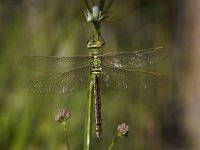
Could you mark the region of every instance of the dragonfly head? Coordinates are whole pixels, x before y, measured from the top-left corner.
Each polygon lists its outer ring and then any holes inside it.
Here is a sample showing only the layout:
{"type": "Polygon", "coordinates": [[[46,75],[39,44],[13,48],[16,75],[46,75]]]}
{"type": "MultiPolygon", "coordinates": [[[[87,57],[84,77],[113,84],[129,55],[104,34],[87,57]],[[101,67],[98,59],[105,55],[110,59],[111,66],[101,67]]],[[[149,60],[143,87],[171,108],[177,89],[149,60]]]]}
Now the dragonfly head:
{"type": "Polygon", "coordinates": [[[100,42],[102,41],[96,41],[92,40],[87,43],[87,48],[90,49],[98,49],[102,47],[104,45],[100,42]]]}

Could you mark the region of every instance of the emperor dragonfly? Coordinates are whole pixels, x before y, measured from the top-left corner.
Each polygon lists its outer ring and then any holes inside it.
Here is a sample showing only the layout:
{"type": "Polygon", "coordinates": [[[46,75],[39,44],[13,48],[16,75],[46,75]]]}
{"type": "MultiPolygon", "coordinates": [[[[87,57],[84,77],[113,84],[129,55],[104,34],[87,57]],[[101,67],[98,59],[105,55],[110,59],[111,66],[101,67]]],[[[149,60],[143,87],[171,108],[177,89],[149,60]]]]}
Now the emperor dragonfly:
{"type": "Polygon", "coordinates": [[[101,140],[102,134],[101,104],[100,89],[101,86],[108,87],[114,86],[120,89],[126,89],[131,88],[131,90],[142,89],[151,89],[155,86],[163,85],[162,84],[167,81],[166,77],[158,73],[145,71],[140,69],[148,65],[157,63],[165,57],[166,51],[164,48],[160,47],[148,49],[132,52],[118,52],[112,53],[102,54],[102,49],[103,43],[100,41],[96,41],[92,40],[86,45],[89,50],[89,55],[83,56],[68,57],[44,56],[26,56],[20,59],[19,63],[24,67],[46,73],[49,75],[39,78],[30,80],[25,83],[25,89],[30,92],[45,93],[64,94],[75,90],[79,88],[81,83],[85,82],[88,76],[90,76],[93,84],[93,91],[95,106],[95,112],[96,134],[97,138],[101,140]],[[101,77],[103,80],[99,81],[101,77]]]}

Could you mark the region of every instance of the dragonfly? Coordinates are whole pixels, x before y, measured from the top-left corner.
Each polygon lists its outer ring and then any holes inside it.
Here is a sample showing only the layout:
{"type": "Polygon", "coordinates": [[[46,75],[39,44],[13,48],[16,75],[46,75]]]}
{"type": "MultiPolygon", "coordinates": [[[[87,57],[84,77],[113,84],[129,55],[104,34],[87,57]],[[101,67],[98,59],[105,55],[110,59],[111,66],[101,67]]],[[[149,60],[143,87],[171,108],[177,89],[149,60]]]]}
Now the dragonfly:
{"type": "Polygon", "coordinates": [[[85,55],[70,57],[44,56],[26,56],[21,58],[19,62],[22,66],[32,70],[34,70],[46,73],[48,75],[33,79],[29,80],[25,83],[24,87],[28,92],[44,93],[65,94],[76,90],[80,88],[81,84],[85,83],[88,79],[90,77],[93,87],[92,91],[94,99],[94,103],[96,131],[96,135],[98,139],[102,139],[102,129],[101,106],[101,102],[100,89],[103,87],[123,89],[128,89],[132,91],[141,89],[146,90],[154,88],[156,86],[160,86],[167,81],[167,77],[161,74],[153,72],[145,71],[143,67],[157,63],[164,59],[166,55],[166,51],[163,47],[159,47],[137,51],[131,52],[115,52],[103,54],[102,53],[103,42],[99,41],[92,40],[88,42],[87,47],[89,51],[89,55],[85,55]]]}

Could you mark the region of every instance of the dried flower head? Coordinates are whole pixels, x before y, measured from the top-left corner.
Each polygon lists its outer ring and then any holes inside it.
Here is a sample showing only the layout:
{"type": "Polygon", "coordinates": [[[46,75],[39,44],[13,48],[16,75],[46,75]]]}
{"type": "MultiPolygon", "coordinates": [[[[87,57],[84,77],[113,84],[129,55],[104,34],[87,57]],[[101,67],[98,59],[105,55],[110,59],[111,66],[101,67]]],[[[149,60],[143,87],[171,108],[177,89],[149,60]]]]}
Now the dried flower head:
{"type": "Polygon", "coordinates": [[[124,137],[124,136],[127,137],[128,135],[128,130],[129,126],[125,123],[121,123],[123,124],[119,124],[117,128],[118,134],[119,136],[124,137]]]}
{"type": "Polygon", "coordinates": [[[71,113],[62,108],[61,108],[55,116],[55,121],[63,123],[68,119],[70,118],[71,114],[71,113]]]}
{"type": "Polygon", "coordinates": [[[85,13],[86,19],[89,22],[100,22],[109,18],[108,13],[110,12],[109,10],[114,0],[108,0],[107,4],[105,1],[106,0],[99,0],[98,4],[93,2],[94,1],[90,2],[88,1],[90,0],[85,0],[85,2],[87,9],[84,13],[85,13]]]}
{"type": "Polygon", "coordinates": [[[93,16],[87,9],[85,13],[84,11],[85,16],[87,21],[90,22],[94,20],[93,17],[93,16]]]}
{"type": "Polygon", "coordinates": [[[92,9],[92,14],[95,19],[98,19],[99,15],[99,7],[97,6],[93,6],[92,9]]]}
{"type": "Polygon", "coordinates": [[[85,13],[84,11],[86,19],[88,22],[99,21],[103,20],[104,19],[104,15],[102,13],[99,9],[99,6],[93,6],[92,8],[92,12],[91,12],[88,10],[87,9],[85,13]]]}

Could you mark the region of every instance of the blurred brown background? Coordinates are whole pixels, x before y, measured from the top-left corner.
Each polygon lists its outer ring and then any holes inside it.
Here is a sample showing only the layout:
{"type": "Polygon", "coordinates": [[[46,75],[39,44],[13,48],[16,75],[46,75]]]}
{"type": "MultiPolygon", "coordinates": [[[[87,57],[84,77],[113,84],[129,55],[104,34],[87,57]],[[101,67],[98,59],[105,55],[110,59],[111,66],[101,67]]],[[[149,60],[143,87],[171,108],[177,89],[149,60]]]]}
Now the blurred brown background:
{"type": "MultiPolygon", "coordinates": [[[[158,68],[171,79],[169,84],[161,89],[154,89],[150,92],[126,92],[113,90],[102,92],[103,140],[97,141],[94,130],[92,149],[106,149],[109,145],[116,134],[116,128],[119,123],[125,122],[130,125],[128,138],[121,139],[113,149],[140,150],[196,150],[200,149],[200,96],[199,88],[200,82],[199,39],[200,25],[200,2],[197,0],[186,1],[176,0],[157,0],[153,1],[147,0],[134,0],[130,1],[126,0],[115,0],[111,8],[110,20],[103,23],[102,34],[106,43],[103,53],[116,51],[123,52],[128,51],[132,51],[160,46],[166,47],[169,51],[169,57],[167,61],[160,64],[158,68]]],[[[72,149],[83,149],[84,120],[87,97],[87,84],[84,89],[70,94],[62,95],[50,95],[26,93],[23,89],[23,83],[29,79],[42,75],[35,72],[28,71],[16,64],[20,57],[24,56],[41,55],[48,56],[52,55],[61,56],[70,56],[88,54],[86,47],[87,40],[91,38],[92,32],[92,26],[86,23],[83,12],[85,9],[83,1],[63,0],[0,0],[0,149],[5,150],[34,150],[38,149],[59,150],[65,149],[65,145],[63,127],[54,121],[54,116],[58,109],[62,107],[67,109],[72,113],[72,117],[69,122],[69,141],[72,149]]]]}

